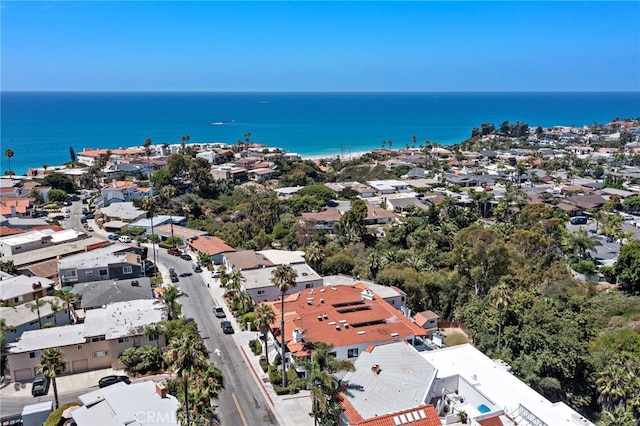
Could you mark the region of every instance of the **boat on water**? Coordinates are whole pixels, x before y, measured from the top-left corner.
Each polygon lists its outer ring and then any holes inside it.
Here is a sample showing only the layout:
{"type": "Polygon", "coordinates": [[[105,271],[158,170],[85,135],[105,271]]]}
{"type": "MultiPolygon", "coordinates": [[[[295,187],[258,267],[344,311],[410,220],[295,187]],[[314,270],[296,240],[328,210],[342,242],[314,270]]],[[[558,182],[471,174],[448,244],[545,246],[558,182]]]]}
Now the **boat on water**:
{"type": "Polygon", "coordinates": [[[211,125],[222,125],[231,123],[235,121],[236,120],[222,120],[224,121],[220,121],[212,122],[211,125]]]}

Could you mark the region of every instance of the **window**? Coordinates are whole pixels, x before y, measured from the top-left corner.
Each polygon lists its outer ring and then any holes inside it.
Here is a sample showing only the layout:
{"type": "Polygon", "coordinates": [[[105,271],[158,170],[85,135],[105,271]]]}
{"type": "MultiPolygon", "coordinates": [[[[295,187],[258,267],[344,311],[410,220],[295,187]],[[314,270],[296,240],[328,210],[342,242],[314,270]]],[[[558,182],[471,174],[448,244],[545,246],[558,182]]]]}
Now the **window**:
{"type": "Polygon", "coordinates": [[[262,295],[266,293],[266,291],[264,290],[260,290],[256,293],[259,295],[262,295]]]}
{"type": "Polygon", "coordinates": [[[99,272],[100,277],[101,276],[105,276],[108,275],[108,271],[105,269],[101,269],[99,272]]]}
{"type": "Polygon", "coordinates": [[[105,340],[105,336],[103,335],[104,336],[99,336],[93,337],[91,338],[91,342],[96,342],[103,341],[105,340]]]}
{"type": "Polygon", "coordinates": [[[38,323],[38,321],[36,320],[34,321],[32,321],[28,324],[30,325],[34,325],[38,323]]]}
{"type": "Polygon", "coordinates": [[[29,352],[29,358],[32,359],[36,358],[41,356],[41,351],[38,350],[38,351],[29,352]]]}
{"type": "Polygon", "coordinates": [[[359,349],[357,348],[353,348],[355,349],[348,349],[348,358],[353,358],[358,356],[359,349]]]}
{"type": "Polygon", "coordinates": [[[118,338],[118,343],[124,343],[129,342],[129,338],[128,337],[118,338]]]}
{"type": "Polygon", "coordinates": [[[158,337],[156,336],[151,335],[149,336],[148,337],[148,341],[151,342],[158,340],[158,337]]]}
{"type": "Polygon", "coordinates": [[[91,276],[93,275],[93,271],[87,271],[85,272],[86,276],[91,276]]]}
{"type": "Polygon", "coordinates": [[[308,283],[310,284],[306,284],[305,287],[306,288],[313,288],[314,286],[314,284],[312,283],[308,283]]]}
{"type": "Polygon", "coordinates": [[[83,345],[82,344],[78,344],[77,346],[77,350],[81,350],[83,349],[83,345]]]}
{"type": "Polygon", "coordinates": [[[65,277],[75,277],[76,275],[76,271],[74,270],[66,270],[64,274],[65,277]]]}
{"type": "Polygon", "coordinates": [[[108,356],[108,351],[104,350],[105,351],[99,351],[93,352],[93,358],[99,358],[108,356]]]}
{"type": "Polygon", "coordinates": [[[131,274],[133,273],[133,269],[132,266],[128,265],[124,266],[123,267],[123,274],[131,274]]]}

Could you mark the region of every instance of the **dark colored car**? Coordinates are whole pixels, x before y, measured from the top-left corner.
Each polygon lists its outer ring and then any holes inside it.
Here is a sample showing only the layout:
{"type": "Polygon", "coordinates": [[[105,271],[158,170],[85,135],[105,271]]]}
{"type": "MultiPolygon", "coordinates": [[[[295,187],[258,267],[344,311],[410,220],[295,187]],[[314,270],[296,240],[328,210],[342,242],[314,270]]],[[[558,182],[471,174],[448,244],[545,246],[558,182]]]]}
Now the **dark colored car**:
{"type": "Polygon", "coordinates": [[[169,248],[168,250],[167,248],[167,253],[171,255],[178,256],[180,256],[182,253],[179,249],[175,248],[169,248]]]}
{"type": "Polygon", "coordinates": [[[221,323],[221,327],[223,331],[224,334],[233,334],[234,332],[234,330],[230,321],[222,321],[221,323]]]}
{"type": "Polygon", "coordinates": [[[214,315],[215,313],[216,318],[226,318],[226,315],[222,307],[214,307],[213,309],[214,315]]]}
{"type": "Polygon", "coordinates": [[[104,387],[112,385],[119,382],[123,382],[127,384],[130,384],[130,380],[127,376],[119,375],[109,375],[111,376],[106,376],[100,379],[98,384],[99,388],[104,388],[104,387]]]}
{"type": "Polygon", "coordinates": [[[50,379],[48,378],[45,379],[41,373],[36,375],[32,384],[32,394],[34,397],[43,396],[47,395],[49,391],[50,379]]]}
{"type": "Polygon", "coordinates": [[[96,216],[92,213],[88,214],[87,215],[86,213],[85,218],[90,219],[94,219],[95,217],[96,216]]]}
{"type": "Polygon", "coordinates": [[[189,254],[185,253],[182,253],[178,256],[181,258],[185,260],[189,260],[188,261],[192,260],[191,256],[189,254]]]}
{"type": "Polygon", "coordinates": [[[174,273],[170,275],[171,282],[178,282],[179,280],[178,275],[174,273]]]}

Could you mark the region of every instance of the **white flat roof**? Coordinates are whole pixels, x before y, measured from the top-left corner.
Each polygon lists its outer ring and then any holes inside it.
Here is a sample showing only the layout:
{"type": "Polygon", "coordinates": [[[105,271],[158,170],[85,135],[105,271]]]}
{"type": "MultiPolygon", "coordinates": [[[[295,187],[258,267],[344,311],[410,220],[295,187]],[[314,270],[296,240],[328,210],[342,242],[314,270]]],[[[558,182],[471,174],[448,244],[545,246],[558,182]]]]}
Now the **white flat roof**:
{"type": "Polygon", "coordinates": [[[40,283],[42,289],[48,289],[54,285],[54,281],[43,277],[30,277],[22,275],[19,275],[14,277],[0,280],[0,300],[9,300],[26,294],[30,294],[39,289],[33,290],[33,284],[37,284],[40,283]]]}
{"type": "Polygon", "coordinates": [[[344,395],[363,418],[367,419],[413,408],[424,403],[430,403],[426,399],[436,377],[436,369],[421,357],[420,353],[404,342],[399,342],[375,346],[370,352],[366,351],[362,352],[355,361],[356,370],[345,375],[343,381],[359,387],[357,390],[345,392],[344,395]],[[379,373],[375,373],[370,370],[375,365],[380,367],[379,373]]]}
{"type": "Polygon", "coordinates": [[[257,251],[257,253],[262,255],[268,260],[275,265],[290,264],[304,263],[305,261],[304,254],[305,256],[305,251],[297,251],[275,250],[270,249],[268,250],[257,251]]]}
{"type": "Polygon", "coordinates": [[[460,376],[494,402],[497,406],[504,407],[506,412],[511,413],[522,405],[547,424],[569,424],[592,425],[591,423],[568,406],[562,402],[556,403],[551,402],[470,344],[465,344],[438,350],[421,352],[422,357],[438,369],[438,377],[460,376]]]}
{"type": "Polygon", "coordinates": [[[85,343],[84,328],[84,324],[76,324],[57,327],[45,328],[37,330],[25,331],[17,342],[8,344],[8,353],[22,353],[45,349],[51,347],[60,347],[85,343]]]}
{"type": "Polygon", "coordinates": [[[113,339],[117,338],[143,334],[145,329],[149,324],[166,320],[166,310],[163,301],[152,299],[140,299],[124,302],[114,303],[107,305],[101,309],[93,309],[86,311],[84,326],[86,337],[98,336],[105,335],[105,339],[113,339]]]}
{"type": "Polygon", "coordinates": [[[124,251],[130,249],[130,246],[117,243],[114,243],[86,252],[76,254],[59,260],[58,263],[59,269],[78,268],[90,268],[103,266],[105,267],[110,263],[117,263],[124,255],[125,257],[124,251]]]}
{"type": "MultiPolygon", "coordinates": [[[[37,321],[38,317],[38,314],[36,310],[32,311],[28,303],[17,305],[10,307],[0,307],[0,317],[6,321],[6,325],[10,327],[16,327],[33,321],[37,321]]],[[[65,304],[63,300],[53,296],[45,296],[39,299],[46,303],[40,307],[40,315],[43,319],[47,316],[53,314],[50,304],[47,302],[57,301],[62,309],[65,309],[65,304]]]]}
{"type": "MultiPolygon", "coordinates": [[[[251,269],[242,271],[242,275],[245,279],[243,282],[243,286],[246,290],[267,287],[273,287],[272,278],[272,272],[278,267],[270,267],[251,269]]],[[[296,283],[320,280],[321,278],[312,268],[305,263],[291,264],[291,266],[297,273],[296,283]]]]}

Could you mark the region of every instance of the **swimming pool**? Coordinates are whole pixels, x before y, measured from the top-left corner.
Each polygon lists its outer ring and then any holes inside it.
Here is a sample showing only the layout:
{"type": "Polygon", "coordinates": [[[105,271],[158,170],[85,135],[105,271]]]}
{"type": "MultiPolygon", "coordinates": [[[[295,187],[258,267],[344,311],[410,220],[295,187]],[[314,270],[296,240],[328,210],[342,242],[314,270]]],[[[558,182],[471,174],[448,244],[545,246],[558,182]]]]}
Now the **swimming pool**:
{"type": "Polygon", "coordinates": [[[481,414],[483,414],[491,411],[489,407],[484,404],[482,404],[478,406],[477,409],[481,414]]]}

